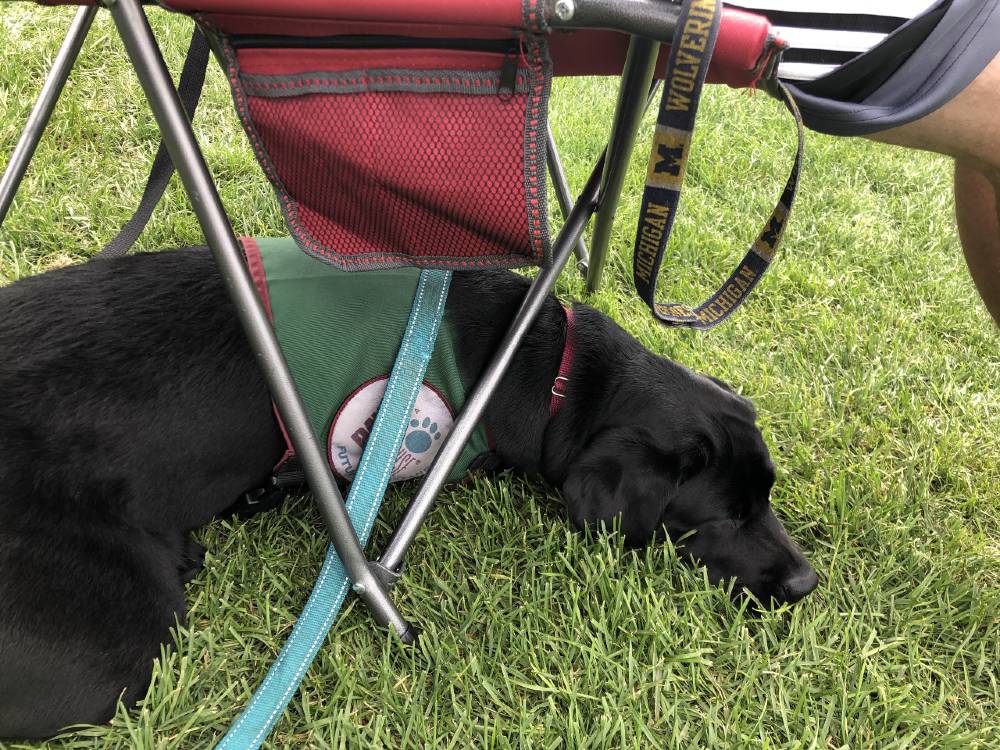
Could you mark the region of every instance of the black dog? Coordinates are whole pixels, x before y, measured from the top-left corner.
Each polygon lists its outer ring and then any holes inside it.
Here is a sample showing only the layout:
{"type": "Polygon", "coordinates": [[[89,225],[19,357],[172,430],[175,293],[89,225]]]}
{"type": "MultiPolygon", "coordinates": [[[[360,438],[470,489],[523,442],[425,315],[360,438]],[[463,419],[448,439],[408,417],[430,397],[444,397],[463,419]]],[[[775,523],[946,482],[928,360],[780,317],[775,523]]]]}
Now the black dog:
{"type": "MultiPolygon", "coordinates": [[[[201,566],[202,551],[187,535],[266,480],[284,447],[264,381],[248,348],[214,263],[203,248],[92,262],[23,280],[0,290],[0,664],[0,737],[51,735],[69,723],[107,721],[121,695],[129,705],[145,694],[153,662],[185,605],[183,585],[201,566]]],[[[749,402],[719,383],[652,354],[603,315],[583,305],[576,306],[576,354],[562,409],[549,419],[550,390],[560,362],[567,322],[559,303],[551,297],[484,417],[494,437],[496,464],[539,474],[563,491],[574,526],[618,522],[629,544],[642,545],[668,532],[685,550],[707,567],[712,581],[733,578],[765,603],[797,601],[816,586],[816,575],[768,506],[774,471],[749,402]]],[[[527,281],[512,273],[455,274],[446,310],[460,332],[460,365],[470,384],[481,372],[524,296],[527,281]]]]}

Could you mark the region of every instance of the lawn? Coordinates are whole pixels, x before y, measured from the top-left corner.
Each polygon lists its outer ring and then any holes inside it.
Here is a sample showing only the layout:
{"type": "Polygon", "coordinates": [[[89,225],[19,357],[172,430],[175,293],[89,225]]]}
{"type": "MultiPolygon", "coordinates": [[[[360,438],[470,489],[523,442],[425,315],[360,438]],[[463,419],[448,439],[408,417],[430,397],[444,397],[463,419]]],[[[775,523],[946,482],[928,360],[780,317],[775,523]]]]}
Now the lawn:
{"type": "MultiPolygon", "coordinates": [[[[703,334],[658,327],[630,290],[630,250],[651,126],[647,117],[628,179],[602,291],[588,298],[574,273],[563,274],[559,296],[584,299],[621,323],[652,350],[724,379],[754,400],[779,473],[773,500],[779,515],[821,575],[821,586],[805,602],[754,619],[663,546],[630,553],[615,536],[581,537],[570,531],[558,493],[537,480],[514,475],[472,481],[446,490],[411,553],[397,600],[424,632],[416,648],[402,647],[351,599],[270,742],[270,747],[505,748],[1000,748],[1000,338],[968,279],[954,227],[949,163],[933,156],[810,134],[800,200],[776,263],[747,305],[720,328],[703,334]]],[[[210,552],[206,568],[188,587],[189,619],[156,667],[149,695],[136,711],[120,710],[109,726],[85,728],[44,745],[50,748],[201,748],[218,739],[260,681],[304,601],[323,556],[325,530],[307,498],[298,498],[280,513],[212,524],[197,533],[210,552]]],[[[88,258],[115,234],[138,202],[158,133],[108,18],[101,14],[0,236],[0,284],[88,258]]],[[[772,206],[792,156],[791,120],[768,97],[714,88],[706,96],[681,213],[661,285],[675,298],[695,302],[734,267],[772,206]]],[[[213,69],[195,126],[238,234],[275,235],[285,231],[277,206],[231,110],[222,74],[213,69]]],[[[0,10],[0,162],[5,164],[72,12],[5,3],[0,10]]],[[[572,186],[580,187],[605,138],[615,94],[612,81],[557,81],[550,113],[572,186]]],[[[201,231],[176,179],[138,245],[144,250],[202,242],[201,231]]],[[[151,10],[172,69],[178,70],[190,29],[184,20],[151,10]]],[[[381,518],[396,518],[415,488],[408,484],[392,490],[381,518]]],[[[385,523],[376,530],[375,548],[387,537],[385,523]]]]}

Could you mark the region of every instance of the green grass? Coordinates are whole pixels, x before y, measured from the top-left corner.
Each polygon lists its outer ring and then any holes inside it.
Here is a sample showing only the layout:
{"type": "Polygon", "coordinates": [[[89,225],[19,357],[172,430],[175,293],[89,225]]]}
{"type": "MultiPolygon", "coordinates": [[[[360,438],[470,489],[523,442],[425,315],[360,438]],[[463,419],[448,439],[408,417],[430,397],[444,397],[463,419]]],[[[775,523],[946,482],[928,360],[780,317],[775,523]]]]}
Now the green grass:
{"type": "MultiPolygon", "coordinates": [[[[650,129],[648,118],[631,168],[603,291],[587,300],[619,321],[651,349],[723,378],[754,399],[779,472],[773,503],[819,572],[822,586],[801,605],[752,619],[663,547],[627,553],[614,537],[582,538],[569,531],[557,493],[538,482],[513,475],[449,488],[413,548],[397,599],[424,632],[416,649],[402,648],[352,600],[271,739],[271,747],[534,748],[1000,748],[1000,483],[1000,341],[966,274],[952,219],[949,164],[936,157],[810,134],[800,202],[775,267],[743,310],[711,334],[680,332],[658,327],[630,291],[628,259],[650,129]]],[[[210,551],[206,570],[187,588],[191,617],[157,667],[149,695],[139,709],[49,743],[46,747],[198,748],[218,739],[263,676],[304,601],[326,546],[321,522],[305,498],[278,513],[244,522],[218,521],[198,533],[210,551]]],[[[156,145],[156,129],[107,17],[97,23],[0,237],[0,283],[88,259],[131,214],[156,145]]],[[[790,120],[767,97],[713,88],[705,99],[693,162],[663,285],[671,297],[694,302],[735,265],[777,196],[791,154],[790,120]]],[[[220,72],[213,70],[196,127],[238,234],[282,234],[281,216],[233,115],[220,72]]],[[[70,14],[7,4],[0,11],[0,153],[9,155],[70,14]]],[[[558,81],[551,114],[572,184],[580,187],[603,142],[614,96],[611,82],[558,81]]],[[[140,243],[143,249],[199,243],[202,235],[176,180],[140,243]]],[[[177,71],[189,31],[184,21],[153,12],[172,68],[177,71]]],[[[414,489],[394,488],[382,517],[395,518],[414,489]]],[[[581,281],[566,273],[559,294],[581,298],[581,281]]]]}

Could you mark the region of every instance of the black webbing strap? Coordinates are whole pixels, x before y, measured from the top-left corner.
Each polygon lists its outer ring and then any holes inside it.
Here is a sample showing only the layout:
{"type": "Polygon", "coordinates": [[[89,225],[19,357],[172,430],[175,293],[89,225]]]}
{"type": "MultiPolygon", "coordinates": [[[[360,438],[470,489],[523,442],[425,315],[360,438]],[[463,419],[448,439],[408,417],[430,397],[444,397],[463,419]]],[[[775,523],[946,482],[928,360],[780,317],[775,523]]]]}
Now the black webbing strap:
{"type": "MultiPolygon", "coordinates": [[[[134,214],[119,232],[95,257],[115,257],[125,255],[134,244],[144,229],[163,194],[175,168],[162,140],[152,165],[142,197],[134,214]]],[[[178,88],[178,93],[189,119],[193,119],[203,87],[210,53],[208,40],[196,24],[193,32],[183,67],[178,88]]]]}
{"type": "MultiPolygon", "coordinates": [[[[683,0],[680,14],[670,51],[633,251],[633,274],[636,290],[658,320],[667,325],[704,329],[712,328],[729,316],[746,298],[767,269],[783,235],[794,200],[802,161],[804,135],[801,114],[787,89],[773,75],[768,82],[795,118],[798,137],[797,150],[792,170],[778,203],[750,250],[724,284],[706,301],[695,309],[680,303],[656,302],[656,281],[678,206],[700,95],[716,40],[722,9],[721,0],[683,0]]],[[[778,50],[772,48],[769,72],[776,69],[778,50]]]]}
{"type": "Polygon", "coordinates": [[[242,494],[239,499],[228,508],[226,512],[245,517],[249,517],[258,513],[274,509],[282,504],[290,491],[300,488],[305,487],[307,483],[304,472],[296,457],[292,456],[283,462],[274,472],[272,476],[265,485],[248,491],[242,494]]]}

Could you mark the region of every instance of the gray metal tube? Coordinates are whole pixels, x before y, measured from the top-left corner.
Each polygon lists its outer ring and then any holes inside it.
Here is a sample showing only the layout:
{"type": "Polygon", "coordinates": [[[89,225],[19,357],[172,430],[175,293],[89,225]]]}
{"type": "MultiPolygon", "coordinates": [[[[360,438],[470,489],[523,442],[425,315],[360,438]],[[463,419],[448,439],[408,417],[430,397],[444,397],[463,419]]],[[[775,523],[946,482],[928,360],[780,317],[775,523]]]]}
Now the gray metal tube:
{"type": "Polygon", "coordinates": [[[554,243],[552,264],[541,269],[532,284],[501,345],[468,398],[451,432],[444,442],[415,498],[410,504],[378,562],[390,571],[398,571],[405,555],[459,457],[463,448],[481,418],[490,399],[497,389],[517,350],[536,319],[548,294],[554,286],[596,206],[596,201],[604,160],[602,156],[591,175],[580,197],[569,214],[554,243]]]}
{"type": "Polygon", "coordinates": [[[412,641],[413,631],[388,597],[385,587],[370,569],[324,455],[316,439],[277,340],[243,260],[241,251],[145,15],[138,0],[114,0],[108,6],[161,131],[161,135],[179,174],[236,307],[238,316],[263,372],[330,533],[333,544],[362,598],[380,623],[391,625],[404,641],[412,641]]]}
{"type": "MultiPolygon", "coordinates": [[[[547,123],[547,164],[549,173],[553,183],[560,210],[564,220],[568,217],[573,205],[567,178],[557,148],[551,126],[547,123]]],[[[573,247],[577,260],[577,269],[586,277],[589,260],[589,254],[582,233],[575,243],[573,247]]]]}
{"type": "Polygon", "coordinates": [[[544,9],[545,23],[554,29],[599,28],[618,31],[667,43],[671,42],[681,6],[670,0],[546,0],[544,9]]]}
{"type": "Polygon", "coordinates": [[[0,225],[2,225],[37,146],[79,54],[97,11],[97,5],[78,9],[44,83],[38,99],[28,118],[24,129],[12,153],[7,167],[0,181],[0,225]]]}
{"type": "Polygon", "coordinates": [[[590,259],[587,275],[587,291],[591,293],[597,290],[606,260],[610,238],[625,176],[638,129],[644,112],[659,49],[659,43],[633,35],[629,45],[607,152],[608,156],[599,198],[599,206],[590,245],[590,259]]]}

